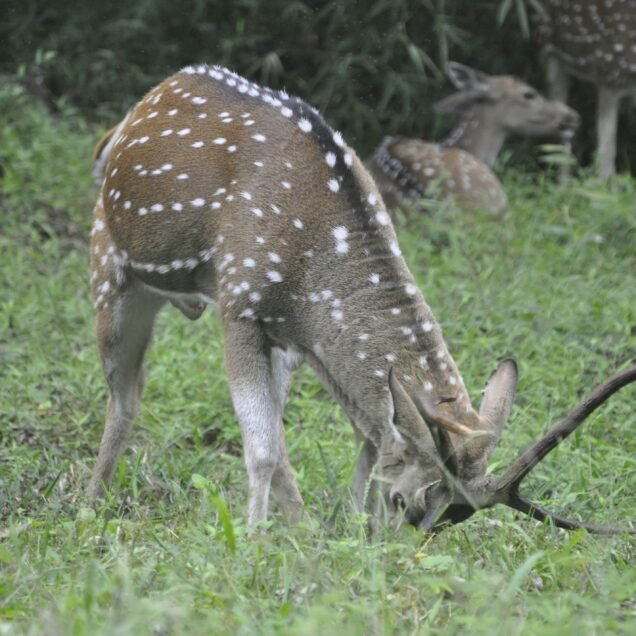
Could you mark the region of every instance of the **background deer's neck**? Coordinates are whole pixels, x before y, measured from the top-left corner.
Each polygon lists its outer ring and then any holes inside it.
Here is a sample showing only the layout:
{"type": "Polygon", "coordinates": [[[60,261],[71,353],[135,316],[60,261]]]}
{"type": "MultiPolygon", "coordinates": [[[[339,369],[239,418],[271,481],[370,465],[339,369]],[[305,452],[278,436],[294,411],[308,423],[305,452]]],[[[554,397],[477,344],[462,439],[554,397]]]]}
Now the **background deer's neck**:
{"type": "Polygon", "coordinates": [[[507,135],[505,131],[496,120],[495,113],[486,109],[476,108],[467,114],[465,118],[448,136],[441,144],[445,148],[454,147],[460,148],[470,153],[490,167],[493,165],[504,142],[507,135]]]}

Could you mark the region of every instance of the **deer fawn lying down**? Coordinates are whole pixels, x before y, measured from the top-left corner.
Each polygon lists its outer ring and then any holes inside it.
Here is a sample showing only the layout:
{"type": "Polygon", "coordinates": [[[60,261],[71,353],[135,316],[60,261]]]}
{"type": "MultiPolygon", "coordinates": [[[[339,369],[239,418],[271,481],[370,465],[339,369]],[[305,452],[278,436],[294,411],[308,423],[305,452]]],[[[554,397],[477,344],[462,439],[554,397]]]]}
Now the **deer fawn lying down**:
{"type": "Polygon", "coordinates": [[[448,76],[459,91],[434,104],[434,109],[441,113],[451,113],[460,116],[461,122],[440,145],[416,139],[386,137],[367,163],[389,207],[407,207],[410,200],[421,198],[435,190],[435,183],[442,198],[452,197],[461,208],[468,210],[483,210],[500,217],[507,207],[507,195],[491,168],[508,134],[532,137],[548,136],[558,134],[569,140],[579,123],[578,114],[561,102],[547,100],[529,85],[511,76],[492,76],[452,61],[448,66],[448,76]]]}
{"type": "MultiPolygon", "coordinates": [[[[224,68],[202,65],[183,69],[150,91],[100,147],[106,174],[95,210],[92,237],[92,286],[95,300],[98,345],[110,393],[105,429],[88,493],[95,498],[109,482],[139,406],[143,383],[142,363],[157,312],[169,301],[191,320],[200,317],[207,304],[217,303],[225,333],[225,360],[234,406],[242,432],[249,484],[248,522],[266,520],[271,486],[291,520],[300,519],[303,504],[287,455],[281,418],[292,370],[306,360],[353,422],[361,448],[354,489],[359,506],[383,501],[391,514],[404,509],[408,522],[430,529],[447,503],[450,518],[468,516],[465,496],[481,507],[505,500],[498,489],[492,502],[486,495],[494,481],[485,476],[487,464],[511,408],[517,376],[515,363],[505,360],[490,379],[479,412],[475,411],[440,329],[402,257],[393,227],[377,188],[356,155],[314,109],[299,99],[255,85],[224,68]]],[[[515,481],[510,498],[519,507],[515,481]]],[[[542,516],[536,507],[526,508],[527,513],[542,516]]]]}

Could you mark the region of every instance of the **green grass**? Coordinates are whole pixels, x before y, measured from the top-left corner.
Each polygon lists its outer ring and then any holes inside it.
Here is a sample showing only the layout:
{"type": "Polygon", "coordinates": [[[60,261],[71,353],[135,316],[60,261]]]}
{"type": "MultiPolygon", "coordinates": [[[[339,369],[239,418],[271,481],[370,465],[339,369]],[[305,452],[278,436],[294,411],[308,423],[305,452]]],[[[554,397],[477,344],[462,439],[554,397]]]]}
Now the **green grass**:
{"type": "MultiPolygon", "coordinates": [[[[294,634],[458,634],[631,634],[636,620],[636,539],[624,536],[602,537],[562,531],[496,507],[432,538],[408,528],[383,531],[374,542],[365,538],[365,520],[352,512],[348,486],[357,455],[349,423],[307,369],[296,375],[286,413],[289,449],[313,526],[288,527],[274,514],[268,531],[248,538],[244,521],[246,477],[222,363],[222,333],[213,313],[192,324],[172,309],[161,315],[149,359],[145,401],[105,507],[96,513],[84,507],[82,496],[99,441],[106,396],[93,338],[94,320],[88,289],[87,235],[95,189],[90,180],[90,151],[97,134],[66,108],[53,120],[10,85],[0,86],[0,161],[3,168],[0,222],[0,634],[294,634]]],[[[586,177],[557,189],[549,178],[507,175],[511,211],[502,223],[462,215],[445,204],[399,231],[403,251],[442,326],[474,400],[499,359],[511,355],[519,361],[521,377],[516,404],[493,465],[498,471],[607,375],[634,362],[636,338],[636,224],[634,183],[618,178],[610,187],[586,177]]],[[[636,387],[626,387],[542,464],[526,485],[525,492],[560,512],[599,522],[628,524],[636,519],[636,387]]]]}

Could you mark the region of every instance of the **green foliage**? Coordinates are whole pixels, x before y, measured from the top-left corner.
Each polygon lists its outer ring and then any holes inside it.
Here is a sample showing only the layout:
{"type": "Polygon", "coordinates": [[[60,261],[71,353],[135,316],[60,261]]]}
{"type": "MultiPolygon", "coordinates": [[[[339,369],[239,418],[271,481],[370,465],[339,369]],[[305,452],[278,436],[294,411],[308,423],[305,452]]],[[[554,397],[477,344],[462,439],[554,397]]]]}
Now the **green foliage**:
{"type": "Polygon", "coordinates": [[[90,222],[87,216],[94,203],[89,193],[92,147],[94,143],[84,120],[62,101],[57,102],[57,114],[53,117],[42,104],[35,104],[22,87],[13,81],[0,77],[0,112],[3,116],[0,131],[0,160],[1,178],[0,203],[4,208],[0,223],[4,232],[34,233],[40,236],[64,235],[67,240],[85,236],[85,229],[90,222]]]}
{"type": "Polygon", "coordinates": [[[514,72],[527,76],[530,46],[528,14],[538,0],[495,0],[464,2],[456,0],[293,0],[241,0],[234,2],[194,0],[176,3],[169,0],[148,0],[133,3],[119,0],[98,4],[52,0],[24,0],[0,26],[0,71],[15,73],[18,67],[30,89],[45,100],[61,95],[86,112],[113,122],[150,87],[181,66],[203,61],[225,65],[256,81],[297,94],[323,111],[334,126],[344,130],[348,139],[362,154],[370,152],[384,134],[391,133],[431,138],[442,133],[430,109],[431,102],[451,90],[442,71],[451,56],[494,72],[514,72]],[[32,50],[39,50],[34,62],[32,50]],[[53,50],[53,57],[41,53],[53,50]]]}
{"type": "MultiPolygon", "coordinates": [[[[53,108],[61,96],[105,129],[116,122],[146,91],[169,74],[186,65],[201,62],[223,64],[261,84],[288,90],[320,108],[331,122],[363,156],[370,154],[386,133],[439,140],[456,120],[433,115],[431,104],[453,90],[442,72],[450,58],[493,73],[516,74],[539,88],[544,84],[537,43],[533,40],[535,15],[543,10],[540,0],[268,0],[239,0],[230,3],[217,0],[145,0],[138,2],[111,0],[105,4],[63,0],[24,0],[9,7],[0,23],[0,73],[19,76],[29,93],[53,108]]],[[[590,85],[574,82],[572,101],[587,123],[595,120],[595,95],[590,85]]],[[[509,142],[508,162],[539,172],[533,143],[509,142]]],[[[576,135],[574,151],[581,163],[591,163],[595,147],[594,127],[584,124],[576,135]]],[[[629,169],[635,162],[629,134],[618,136],[618,166],[629,169]]],[[[634,109],[624,109],[620,128],[634,126],[634,109]]]]}
{"type": "MultiPolygon", "coordinates": [[[[636,539],[568,533],[495,507],[431,539],[409,528],[385,529],[374,542],[365,537],[365,518],[352,510],[349,488],[357,453],[348,421],[307,369],[296,375],[285,417],[290,455],[312,524],[288,528],[276,514],[263,533],[249,537],[244,521],[246,476],[222,362],[222,333],[212,312],[193,324],[171,309],[161,315],[150,354],[144,404],[105,506],[96,512],[83,506],[82,496],[101,434],[106,397],[94,343],[92,311],[88,288],[89,203],[97,194],[89,179],[88,155],[95,133],[67,108],[54,118],[7,84],[0,90],[0,155],[2,159],[0,257],[0,615],[1,634],[171,634],[320,634],[466,633],[631,634],[636,616],[636,539]]],[[[636,309],[633,302],[636,234],[633,182],[621,178],[609,186],[587,177],[559,189],[548,179],[510,174],[506,181],[511,211],[502,223],[466,216],[445,203],[399,230],[401,247],[439,320],[476,403],[480,387],[499,358],[515,355],[522,375],[517,401],[493,465],[497,472],[609,373],[635,361],[636,309]]],[[[524,491],[551,508],[600,522],[627,523],[636,518],[636,386],[621,391],[543,463],[524,491]]]]}
{"type": "MultiPolygon", "coordinates": [[[[431,104],[453,90],[442,72],[450,58],[490,72],[514,74],[539,87],[544,85],[537,44],[533,38],[536,13],[543,12],[541,0],[293,0],[240,0],[230,3],[217,0],[145,0],[133,3],[119,0],[99,4],[64,0],[24,0],[7,9],[0,24],[0,73],[19,76],[29,92],[51,107],[62,97],[107,129],[152,86],[171,73],[188,64],[203,62],[223,64],[259,83],[285,89],[317,106],[363,156],[371,152],[386,133],[439,140],[456,120],[433,115],[431,104]]],[[[587,123],[595,120],[595,94],[590,86],[575,81],[572,101],[587,123]]],[[[593,159],[595,140],[593,125],[583,125],[575,138],[575,154],[585,165],[593,159]]],[[[507,146],[516,150],[507,159],[514,165],[538,171],[533,143],[509,142],[507,146]]],[[[618,165],[630,169],[635,155],[627,134],[618,138],[618,165]]],[[[633,126],[635,114],[624,108],[620,127],[633,126]]]]}

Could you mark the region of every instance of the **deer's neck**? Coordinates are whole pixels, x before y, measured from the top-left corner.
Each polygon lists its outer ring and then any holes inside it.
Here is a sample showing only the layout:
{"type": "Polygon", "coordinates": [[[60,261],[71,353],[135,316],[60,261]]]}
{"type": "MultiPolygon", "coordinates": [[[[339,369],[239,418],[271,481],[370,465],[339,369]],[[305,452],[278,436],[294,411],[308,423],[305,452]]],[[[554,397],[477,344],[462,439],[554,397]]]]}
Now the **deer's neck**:
{"type": "Polygon", "coordinates": [[[496,120],[493,112],[489,113],[484,109],[475,109],[454,129],[442,143],[442,147],[457,147],[469,152],[489,166],[493,165],[506,138],[506,133],[496,120]]]}
{"type": "Polygon", "coordinates": [[[456,401],[458,411],[473,412],[463,382],[430,309],[407,273],[394,271],[395,258],[384,259],[367,256],[352,258],[346,268],[350,273],[367,269],[369,259],[374,260],[373,268],[378,277],[377,285],[367,283],[370,275],[364,276],[363,285],[357,276],[343,277],[336,267],[311,275],[316,284],[306,300],[312,305],[310,310],[296,299],[295,303],[299,310],[294,320],[296,328],[286,331],[294,334],[295,343],[305,354],[305,358],[318,374],[326,387],[364,434],[378,445],[388,425],[388,375],[391,368],[408,391],[424,390],[434,398],[451,398],[456,401]]]}

